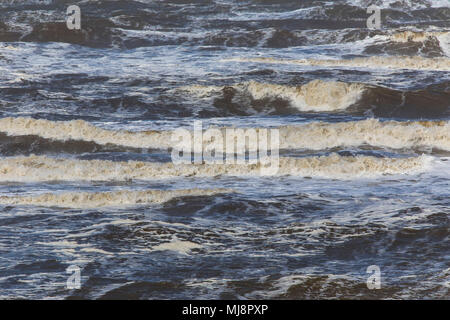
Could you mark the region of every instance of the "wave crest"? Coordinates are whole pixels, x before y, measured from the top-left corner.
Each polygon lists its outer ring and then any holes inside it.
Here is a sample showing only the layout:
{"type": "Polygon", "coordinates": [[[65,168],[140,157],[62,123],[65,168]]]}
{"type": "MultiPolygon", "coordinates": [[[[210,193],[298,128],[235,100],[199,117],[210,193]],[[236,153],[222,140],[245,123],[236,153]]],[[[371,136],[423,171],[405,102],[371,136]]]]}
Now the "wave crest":
{"type": "Polygon", "coordinates": [[[97,192],[93,193],[85,192],[72,192],[60,194],[55,194],[49,193],[33,196],[4,196],[0,197],[0,204],[7,205],[24,205],[47,206],[51,206],[69,208],[93,208],[104,207],[127,206],[147,204],[155,204],[167,202],[176,197],[193,196],[210,196],[223,193],[228,193],[235,192],[231,189],[186,189],[182,190],[155,190],[133,191],[97,192]]]}
{"type": "MultiPolygon", "coordinates": [[[[44,156],[5,158],[0,161],[0,181],[7,182],[79,181],[116,181],[139,180],[152,180],[182,177],[248,176],[260,176],[263,164],[191,164],[153,163],[132,161],[124,162],[118,162],[95,160],[56,159],[44,156]]],[[[278,170],[277,175],[285,175],[305,177],[314,177],[348,179],[377,176],[387,174],[402,174],[422,172],[427,169],[432,157],[426,156],[407,158],[381,158],[369,156],[341,156],[336,153],[329,156],[322,156],[299,158],[285,158],[273,159],[272,164],[278,164],[278,170]]]]}
{"type": "Polygon", "coordinates": [[[367,120],[337,123],[314,122],[301,126],[288,126],[280,128],[280,143],[281,147],[286,149],[295,148],[302,148],[316,150],[331,148],[342,146],[355,146],[368,145],[379,147],[396,149],[425,148],[432,148],[443,150],[450,151],[450,121],[422,121],[404,122],[390,121],[384,122],[374,119],[367,120]]]}
{"type": "MultiPolygon", "coordinates": [[[[252,99],[256,100],[269,99],[281,99],[289,101],[293,107],[301,111],[314,111],[318,112],[342,110],[347,108],[358,100],[361,96],[365,89],[364,84],[333,81],[314,80],[302,86],[292,86],[263,83],[252,81],[230,86],[242,95],[250,95],[252,99]]],[[[200,97],[204,97],[208,95],[222,91],[225,87],[195,85],[179,88],[200,97]]]]}
{"type": "MultiPolygon", "coordinates": [[[[368,119],[366,120],[333,123],[323,122],[313,122],[301,125],[279,127],[280,139],[280,148],[285,149],[300,148],[304,149],[319,150],[343,146],[357,147],[363,145],[370,145],[376,147],[399,149],[411,148],[415,149],[432,148],[441,150],[450,151],[450,121],[408,121],[404,122],[392,121],[380,121],[376,119],[368,119]]],[[[101,145],[110,144],[127,147],[165,149],[171,147],[171,138],[173,131],[151,131],[139,132],[104,130],[81,120],[63,122],[44,120],[37,120],[30,118],[2,118],[0,122],[1,131],[13,136],[34,135],[44,138],[65,141],[69,140],[92,141],[101,145]]],[[[223,132],[226,128],[217,128],[223,132]]],[[[252,128],[257,131],[263,128],[252,128]]],[[[199,145],[203,142],[195,140],[199,145]]]]}
{"type": "Polygon", "coordinates": [[[375,68],[402,69],[423,70],[450,71],[450,58],[444,57],[428,58],[417,56],[373,56],[369,57],[348,59],[338,59],[334,60],[328,59],[321,60],[315,59],[300,59],[296,60],[284,59],[280,59],[268,57],[238,58],[225,59],[224,61],[246,62],[259,63],[284,64],[292,64],[296,65],[338,67],[375,68]]]}
{"type": "Polygon", "coordinates": [[[63,121],[54,121],[21,117],[14,118],[8,117],[0,119],[0,131],[12,135],[36,135],[48,139],[52,139],[65,141],[70,140],[78,140],[89,141],[104,145],[109,144],[140,148],[168,148],[170,143],[170,133],[162,131],[146,131],[134,132],[123,130],[108,130],[93,125],[83,120],[63,121]]]}

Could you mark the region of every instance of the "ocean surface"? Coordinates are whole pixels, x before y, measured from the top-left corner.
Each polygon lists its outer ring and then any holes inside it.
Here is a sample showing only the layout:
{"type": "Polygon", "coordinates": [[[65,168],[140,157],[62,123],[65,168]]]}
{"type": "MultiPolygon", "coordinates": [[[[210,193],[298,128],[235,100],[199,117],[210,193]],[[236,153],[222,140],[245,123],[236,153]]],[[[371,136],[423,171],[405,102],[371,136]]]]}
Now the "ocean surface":
{"type": "Polygon", "coordinates": [[[450,2],[446,0],[341,0],[337,1],[237,0],[100,1],[0,0],[0,299],[450,299],[450,2]],[[232,128],[279,129],[279,169],[276,175],[262,176],[256,166],[201,163],[177,165],[172,162],[172,133],[180,128],[192,131],[196,119],[205,128],[232,128]],[[65,11],[70,4],[81,8],[81,30],[68,30],[65,11]],[[373,3],[381,8],[381,29],[367,29],[367,7],[373,3]],[[367,286],[369,265],[379,267],[382,287],[372,290],[367,286]],[[67,288],[70,265],[80,268],[80,289],[67,288]]]}

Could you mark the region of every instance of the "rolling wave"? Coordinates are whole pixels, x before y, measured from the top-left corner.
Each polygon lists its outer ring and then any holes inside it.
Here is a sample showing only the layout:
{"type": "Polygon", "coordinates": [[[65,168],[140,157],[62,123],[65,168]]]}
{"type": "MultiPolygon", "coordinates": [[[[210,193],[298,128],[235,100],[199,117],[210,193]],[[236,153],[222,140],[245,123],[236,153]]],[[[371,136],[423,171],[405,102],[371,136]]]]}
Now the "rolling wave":
{"type": "MultiPolygon", "coordinates": [[[[290,86],[262,83],[252,81],[232,86],[232,88],[236,90],[238,94],[250,95],[252,99],[257,100],[277,98],[289,101],[292,106],[301,111],[313,111],[320,112],[342,110],[347,108],[358,100],[361,96],[365,88],[363,84],[338,82],[328,82],[320,80],[314,80],[302,86],[290,86]]],[[[208,94],[221,92],[226,87],[207,87],[196,85],[179,88],[190,93],[198,94],[203,97],[208,94]]]]}
{"type": "Polygon", "coordinates": [[[135,151],[134,147],[132,148],[114,145],[101,145],[90,141],[76,140],[60,140],[43,138],[37,135],[10,135],[0,132],[0,155],[5,156],[25,155],[36,154],[58,154],[62,153],[71,154],[78,154],[102,152],[112,152],[135,151]]]}
{"type": "Polygon", "coordinates": [[[420,31],[407,30],[403,31],[395,32],[390,35],[390,39],[394,41],[401,42],[411,42],[409,41],[418,42],[423,42],[431,38],[446,38],[450,36],[450,32],[446,31],[420,31]]]}
{"type": "Polygon", "coordinates": [[[300,158],[277,158],[266,159],[266,163],[250,164],[190,164],[154,163],[133,161],[123,162],[117,162],[98,160],[91,160],[59,159],[42,156],[4,158],[0,160],[0,182],[33,182],[56,181],[118,181],[163,179],[181,177],[247,176],[263,176],[262,168],[268,163],[279,166],[277,175],[281,176],[288,175],[292,176],[346,179],[353,179],[361,177],[371,177],[389,174],[412,174],[422,172],[428,168],[433,157],[425,156],[406,158],[381,158],[369,156],[341,156],[335,153],[329,156],[320,156],[300,158]]]}
{"type": "Polygon", "coordinates": [[[446,81],[438,84],[428,86],[422,89],[414,90],[398,90],[380,86],[373,86],[369,87],[365,90],[361,99],[357,101],[354,105],[349,107],[346,111],[353,114],[392,118],[415,119],[445,119],[450,117],[450,93],[449,86],[450,82],[446,81]]]}
{"type": "Polygon", "coordinates": [[[184,91],[199,98],[214,98],[214,106],[222,111],[241,115],[262,114],[294,114],[299,112],[348,112],[354,114],[366,115],[368,114],[383,117],[397,117],[410,119],[425,118],[440,118],[450,116],[450,92],[445,87],[446,83],[442,83],[442,88],[440,89],[433,85],[421,90],[405,91],[360,83],[330,82],[315,80],[301,86],[291,86],[256,82],[252,81],[228,86],[213,86],[191,85],[178,88],[178,90],[184,91]]]}
{"type": "Polygon", "coordinates": [[[157,204],[167,202],[176,197],[195,196],[210,196],[223,193],[230,193],[235,191],[229,189],[187,189],[183,190],[156,190],[132,191],[96,192],[92,193],[86,192],[71,192],[60,194],[56,194],[48,193],[40,195],[30,196],[4,196],[0,197],[0,204],[5,205],[23,205],[46,206],[70,208],[92,208],[105,207],[128,206],[148,204],[157,204]]]}
{"type": "Polygon", "coordinates": [[[411,56],[422,56],[430,58],[446,56],[449,57],[450,53],[448,44],[450,41],[450,33],[445,31],[416,31],[406,30],[408,31],[392,32],[386,37],[386,41],[380,43],[379,39],[374,38],[374,43],[368,45],[364,48],[363,53],[370,54],[404,55],[411,56]]]}
{"type": "Polygon", "coordinates": [[[280,59],[268,57],[238,58],[231,58],[222,61],[239,62],[264,63],[277,64],[287,64],[311,66],[340,67],[374,68],[400,69],[423,70],[450,71],[450,58],[444,57],[428,58],[417,56],[371,56],[373,57],[368,57],[348,59],[338,59],[334,60],[328,59],[321,60],[315,59],[300,59],[296,60],[284,59],[280,59]]]}
{"type": "Polygon", "coordinates": [[[54,121],[21,117],[13,118],[9,117],[0,119],[0,132],[4,132],[10,135],[34,135],[49,139],[62,140],[60,141],[77,140],[88,141],[103,145],[109,144],[140,148],[166,148],[170,147],[170,132],[148,131],[133,132],[124,130],[118,130],[116,131],[100,128],[82,120],[64,121],[54,121]]]}
{"type": "Polygon", "coordinates": [[[397,149],[434,148],[442,150],[450,151],[450,121],[424,121],[402,122],[393,121],[381,122],[375,119],[368,119],[368,120],[337,123],[314,122],[301,126],[288,126],[280,128],[280,143],[281,147],[286,149],[295,148],[300,148],[316,150],[331,148],[341,146],[355,146],[368,145],[387,148],[397,149]]]}
{"type": "MultiPolygon", "coordinates": [[[[313,122],[301,125],[279,127],[280,141],[280,148],[285,149],[300,148],[314,150],[322,150],[341,146],[343,147],[367,145],[378,147],[396,149],[416,149],[431,148],[441,150],[450,151],[450,121],[380,121],[376,119],[369,119],[365,120],[333,123],[321,122],[313,122]]],[[[60,121],[40,120],[18,117],[20,118],[0,118],[0,131],[12,136],[23,136],[34,135],[43,138],[64,141],[69,145],[65,148],[58,143],[57,147],[66,150],[76,147],[75,151],[86,152],[94,152],[102,145],[110,145],[127,147],[142,148],[169,149],[174,145],[171,141],[173,131],[152,131],[136,132],[120,130],[116,131],[99,128],[82,120],[72,121],[60,121]],[[74,141],[94,142],[99,145],[78,145],[74,141]]],[[[222,132],[230,128],[219,128],[222,132]]],[[[254,128],[257,132],[263,128],[254,128]]],[[[34,140],[29,143],[35,146],[34,140]]],[[[34,149],[32,151],[38,152],[40,150],[34,149]]],[[[202,142],[194,140],[197,144],[202,142]]]]}

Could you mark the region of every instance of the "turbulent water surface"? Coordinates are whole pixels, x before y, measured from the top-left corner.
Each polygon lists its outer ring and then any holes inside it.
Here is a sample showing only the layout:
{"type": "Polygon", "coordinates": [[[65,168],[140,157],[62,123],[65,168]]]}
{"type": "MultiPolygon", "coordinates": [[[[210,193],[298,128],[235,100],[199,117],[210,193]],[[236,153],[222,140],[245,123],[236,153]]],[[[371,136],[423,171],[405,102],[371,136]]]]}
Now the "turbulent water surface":
{"type": "Polygon", "coordinates": [[[0,2],[0,298],[168,299],[181,298],[243,299],[392,298],[450,299],[449,237],[450,189],[450,8],[449,0],[352,0],[324,1],[226,0],[108,1],[7,0],[0,2]],[[197,163],[176,165],[171,161],[172,135],[179,128],[194,130],[194,120],[202,120],[203,129],[247,128],[279,130],[280,146],[279,170],[275,176],[261,176],[258,165],[197,163]],[[81,30],[68,30],[65,20],[67,7],[73,3],[81,7],[81,30]],[[366,29],[367,7],[373,3],[381,8],[381,30],[366,29]],[[369,265],[381,268],[381,289],[369,290],[366,283],[369,265]],[[81,267],[81,289],[67,289],[67,267],[81,267]]]}

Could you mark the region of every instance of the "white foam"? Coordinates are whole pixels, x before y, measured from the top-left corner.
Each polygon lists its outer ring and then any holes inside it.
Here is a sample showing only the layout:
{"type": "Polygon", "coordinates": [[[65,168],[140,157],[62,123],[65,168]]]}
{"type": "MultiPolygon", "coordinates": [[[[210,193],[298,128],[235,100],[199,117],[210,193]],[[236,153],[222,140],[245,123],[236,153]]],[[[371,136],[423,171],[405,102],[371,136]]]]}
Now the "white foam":
{"type": "MultiPolygon", "coordinates": [[[[141,205],[146,204],[154,204],[166,202],[176,197],[189,196],[208,196],[223,193],[230,193],[234,191],[230,189],[187,189],[183,190],[159,190],[129,191],[125,190],[112,192],[97,192],[93,193],[85,192],[70,192],[59,194],[46,193],[46,194],[30,196],[6,196],[0,197],[0,204],[9,205],[23,205],[46,206],[70,208],[91,208],[141,205]]],[[[115,224],[123,223],[123,220],[115,222],[115,224]]]]}
{"type": "Polygon", "coordinates": [[[325,59],[321,60],[315,59],[300,59],[296,60],[286,59],[282,59],[267,57],[238,58],[225,59],[221,61],[227,62],[227,61],[260,63],[279,64],[287,64],[313,66],[339,66],[346,67],[369,68],[392,69],[432,70],[441,71],[450,71],[450,58],[444,57],[430,58],[426,58],[418,56],[374,56],[370,57],[349,59],[335,59],[337,60],[325,59]]]}
{"type": "Polygon", "coordinates": [[[153,247],[153,251],[166,251],[164,250],[174,251],[179,253],[186,254],[192,250],[193,249],[198,249],[203,247],[199,244],[190,241],[186,241],[176,240],[176,239],[170,242],[163,243],[153,247]]]}
{"type": "MultiPolygon", "coordinates": [[[[135,161],[119,162],[96,160],[57,159],[44,156],[32,156],[28,157],[16,157],[4,158],[0,160],[0,182],[18,182],[71,181],[116,181],[166,179],[180,177],[248,176],[260,176],[265,166],[263,163],[253,164],[184,164],[139,162],[135,161]]],[[[381,158],[369,156],[360,156],[350,157],[333,154],[329,156],[294,158],[282,157],[278,159],[271,159],[271,165],[278,165],[277,175],[283,175],[346,179],[352,179],[362,177],[371,177],[389,174],[414,174],[427,170],[433,157],[425,156],[406,158],[381,158]]]]}
{"type": "MultiPolygon", "coordinates": [[[[317,150],[326,149],[341,146],[354,146],[369,145],[379,147],[396,149],[413,148],[432,148],[450,151],[450,121],[410,121],[406,122],[390,121],[383,122],[374,119],[367,120],[335,123],[315,122],[297,126],[288,126],[280,127],[280,149],[299,148],[317,150]]],[[[74,139],[84,141],[91,141],[101,144],[112,144],[130,147],[167,149],[172,146],[171,138],[174,131],[154,131],[134,132],[122,130],[115,131],[102,129],[81,120],[73,121],[52,121],[18,117],[20,118],[0,118],[0,132],[4,132],[10,135],[35,135],[45,138],[63,141],[74,139]]],[[[200,144],[202,143],[195,137],[194,142],[200,144]]],[[[218,128],[223,132],[227,128],[218,128]]],[[[209,146],[214,145],[208,140],[209,146]]],[[[257,132],[262,128],[255,128],[257,132]]],[[[265,95],[264,91],[258,94],[265,95]]],[[[190,89],[195,90],[195,86],[190,89]]]]}
{"type": "Polygon", "coordinates": [[[411,9],[415,10],[429,7],[438,8],[445,7],[449,7],[450,5],[448,0],[348,0],[349,4],[361,7],[366,8],[371,5],[376,5],[382,9],[393,8],[397,8],[392,6],[394,4],[398,5],[398,4],[402,5],[402,9],[411,9]]]}
{"type": "Polygon", "coordinates": [[[134,132],[122,130],[113,131],[100,128],[82,120],[64,121],[53,121],[41,119],[38,120],[30,118],[21,117],[13,118],[9,117],[0,119],[0,132],[4,132],[10,135],[36,135],[45,138],[63,141],[72,140],[78,140],[94,142],[101,145],[112,144],[131,147],[160,148],[168,148],[170,145],[170,132],[146,131],[134,132]]]}
{"type": "MultiPolygon", "coordinates": [[[[251,81],[231,86],[241,93],[250,95],[253,99],[276,98],[280,98],[289,101],[291,105],[302,111],[313,111],[320,112],[342,110],[347,108],[358,100],[364,91],[365,87],[363,84],[315,80],[301,86],[292,86],[262,83],[251,81]]],[[[200,97],[204,97],[220,91],[225,87],[209,86],[193,85],[179,88],[179,90],[183,90],[200,97]]]]}
{"type": "Polygon", "coordinates": [[[288,126],[280,128],[280,147],[285,149],[300,148],[315,150],[326,149],[341,146],[354,146],[369,145],[377,147],[397,149],[426,148],[433,148],[443,150],[450,151],[450,121],[410,121],[406,122],[390,121],[382,122],[376,119],[369,119],[367,120],[335,123],[317,122],[310,123],[300,126],[288,126]]]}

